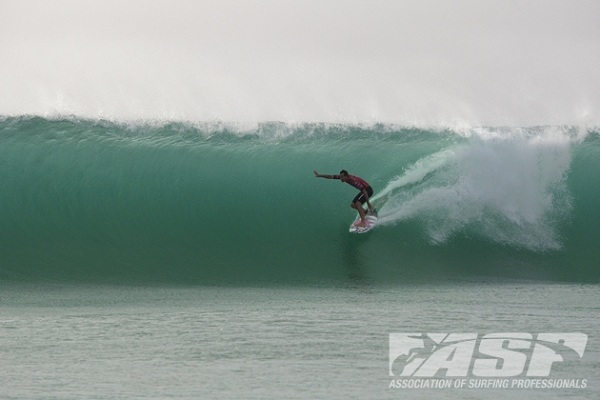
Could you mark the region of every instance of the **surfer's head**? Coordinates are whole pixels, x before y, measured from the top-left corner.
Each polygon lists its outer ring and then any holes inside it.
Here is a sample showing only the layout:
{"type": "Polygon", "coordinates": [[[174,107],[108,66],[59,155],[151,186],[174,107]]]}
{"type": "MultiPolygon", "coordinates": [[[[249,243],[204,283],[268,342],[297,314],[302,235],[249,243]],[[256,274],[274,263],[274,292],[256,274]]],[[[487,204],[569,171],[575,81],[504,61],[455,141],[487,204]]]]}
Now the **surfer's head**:
{"type": "Polygon", "coordinates": [[[341,170],[339,174],[340,176],[340,180],[344,182],[348,179],[349,175],[347,171],[345,170],[341,170]]]}

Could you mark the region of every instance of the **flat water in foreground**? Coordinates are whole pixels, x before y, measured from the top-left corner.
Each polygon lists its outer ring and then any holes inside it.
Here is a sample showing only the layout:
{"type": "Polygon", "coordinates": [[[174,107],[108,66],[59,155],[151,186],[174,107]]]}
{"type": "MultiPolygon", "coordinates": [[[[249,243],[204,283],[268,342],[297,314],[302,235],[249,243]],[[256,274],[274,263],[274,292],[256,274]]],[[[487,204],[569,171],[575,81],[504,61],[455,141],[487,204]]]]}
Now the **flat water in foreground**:
{"type": "MultiPolygon", "coordinates": [[[[48,284],[38,285],[2,285],[0,293],[0,383],[3,398],[57,399],[106,398],[170,398],[187,399],[210,398],[255,399],[312,398],[511,399],[573,398],[596,399],[600,396],[600,348],[596,335],[600,330],[598,285],[523,283],[488,284],[455,283],[447,285],[409,285],[388,287],[320,288],[116,287],[48,284]],[[563,389],[395,389],[388,386],[399,377],[389,375],[389,333],[503,333],[581,332],[589,337],[583,358],[562,353],[566,361],[554,363],[548,378],[586,380],[585,388],[563,389]]],[[[401,370],[395,365],[394,372],[398,376],[401,370]]]]}

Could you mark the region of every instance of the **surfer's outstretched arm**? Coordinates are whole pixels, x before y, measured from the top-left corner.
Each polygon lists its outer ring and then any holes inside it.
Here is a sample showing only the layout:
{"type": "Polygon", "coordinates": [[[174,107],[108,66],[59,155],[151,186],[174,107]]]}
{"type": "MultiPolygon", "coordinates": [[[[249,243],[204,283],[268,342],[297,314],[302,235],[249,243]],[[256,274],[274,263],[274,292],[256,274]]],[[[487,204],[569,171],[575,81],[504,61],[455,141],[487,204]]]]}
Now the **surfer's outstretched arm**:
{"type": "Polygon", "coordinates": [[[321,178],[332,179],[336,179],[336,176],[327,174],[319,174],[315,169],[314,171],[315,177],[321,178]]]}

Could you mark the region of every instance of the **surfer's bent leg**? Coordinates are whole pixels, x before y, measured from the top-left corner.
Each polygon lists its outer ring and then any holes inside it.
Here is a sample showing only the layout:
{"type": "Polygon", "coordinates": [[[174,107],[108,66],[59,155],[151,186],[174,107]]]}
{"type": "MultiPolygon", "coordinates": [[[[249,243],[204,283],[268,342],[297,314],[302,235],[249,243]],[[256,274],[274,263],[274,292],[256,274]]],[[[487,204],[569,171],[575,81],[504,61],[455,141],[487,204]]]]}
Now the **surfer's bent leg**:
{"type": "Polygon", "coordinates": [[[362,205],[365,201],[366,200],[363,194],[361,193],[360,193],[352,200],[351,207],[357,210],[359,213],[361,220],[361,225],[367,224],[366,223],[366,213],[362,205]]]}

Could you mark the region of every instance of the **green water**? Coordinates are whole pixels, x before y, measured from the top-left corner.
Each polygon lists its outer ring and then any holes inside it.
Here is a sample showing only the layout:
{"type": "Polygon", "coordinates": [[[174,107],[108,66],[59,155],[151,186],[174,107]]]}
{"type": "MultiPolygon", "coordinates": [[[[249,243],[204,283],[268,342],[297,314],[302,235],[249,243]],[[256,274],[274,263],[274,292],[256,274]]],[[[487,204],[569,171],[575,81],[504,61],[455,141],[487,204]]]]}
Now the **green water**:
{"type": "Polygon", "coordinates": [[[369,126],[267,123],[244,129],[220,124],[120,124],[103,121],[20,117],[0,120],[0,280],[18,282],[59,282],[151,284],[249,285],[309,284],[344,285],[359,281],[374,283],[460,279],[530,279],[536,281],[596,282],[600,280],[598,242],[598,143],[598,133],[567,127],[515,128],[476,128],[461,132],[415,129],[383,125],[369,126]],[[343,167],[367,180],[375,188],[375,203],[380,209],[380,226],[371,233],[358,237],[346,233],[354,214],[349,204],[356,191],[339,182],[314,179],[313,170],[335,174],[343,167]]]}
{"type": "Polygon", "coordinates": [[[596,335],[599,330],[598,286],[569,284],[481,284],[463,283],[442,285],[420,284],[391,287],[317,288],[215,288],[122,287],[54,285],[2,285],[0,293],[0,382],[3,398],[52,399],[110,398],[183,399],[214,398],[239,399],[363,399],[367,398],[390,399],[404,398],[419,399],[597,399],[600,393],[600,349],[596,335]],[[565,361],[554,363],[549,379],[587,379],[586,389],[389,389],[392,378],[388,374],[388,336],[396,332],[473,332],[481,334],[500,332],[580,332],[590,336],[583,357],[565,357],[565,361]]]}
{"type": "Polygon", "coordinates": [[[395,398],[435,399],[597,399],[600,393],[597,337],[599,304],[598,208],[599,151],[597,132],[568,127],[512,128],[474,128],[463,131],[427,130],[381,125],[368,126],[264,123],[250,128],[212,124],[120,124],[103,121],[19,117],[0,120],[0,397],[10,399],[154,398],[335,399],[395,398]],[[582,357],[561,347],[554,350],[565,357],[553,364],[549,379],[585,380],[587,386],[573,389],[390,389],[390,333],[420,333],[496,334],[579,333],[589,338],[582,357]],[[374,203],[379,207],[380,224],[367,235],[350,235],[347,230],[355,215],[348,205],[356,192],[346,184],[314,178],[312,170],[334,174],[343,167],[367,180],[375,189],[374,203]]]}

